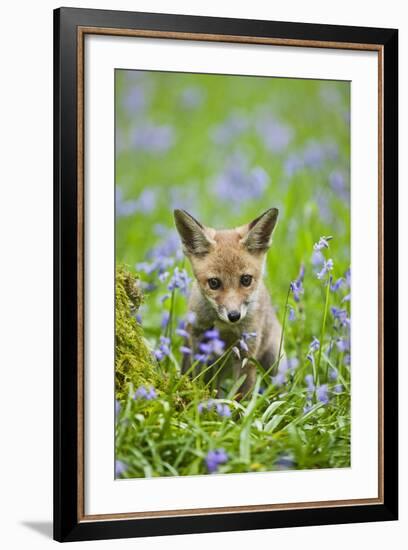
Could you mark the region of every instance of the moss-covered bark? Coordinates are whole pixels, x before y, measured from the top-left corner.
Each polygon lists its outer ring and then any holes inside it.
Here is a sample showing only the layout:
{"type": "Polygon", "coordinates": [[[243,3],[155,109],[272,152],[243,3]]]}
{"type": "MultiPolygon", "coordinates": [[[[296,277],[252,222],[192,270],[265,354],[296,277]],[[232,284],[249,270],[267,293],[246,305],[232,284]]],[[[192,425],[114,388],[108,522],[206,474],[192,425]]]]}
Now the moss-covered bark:
{"type": "Polygon", "coordinates": [[[144,340],[142,328],[136,320],[135,316],[143,300],[143,296],[138,284],[138,278],[130,273],[124,266],[118,266],[116,272],[116,287],[115,308],[116,320],[115,325],[116,329],[115,346],[115,382],[116,398],[122,400],[127,397],[131,384],[134,388],[148,384],[155,385],[157,376],[153,358],[144,340]]]}

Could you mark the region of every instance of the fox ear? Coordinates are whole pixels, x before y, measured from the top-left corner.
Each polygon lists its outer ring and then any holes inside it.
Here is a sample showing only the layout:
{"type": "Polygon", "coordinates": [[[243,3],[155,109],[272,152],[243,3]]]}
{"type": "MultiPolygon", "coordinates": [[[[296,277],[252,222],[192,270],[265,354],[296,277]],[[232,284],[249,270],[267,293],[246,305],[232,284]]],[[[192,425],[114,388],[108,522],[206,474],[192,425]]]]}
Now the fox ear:
{"type": "Polygon", "coordinates": [[[250,251],[255,252],[265,252],[270,246],[272,238],[272,234],[276,224],[279,212],[277,208],[271,208],[265,212],[260,216],[251,222],[244,228],[246,230],[240,242],[250,251]]]}
{"type": "Polygon", "coordinates": [[[182,241],[185,254],[198,255],[204,255],[208,253],[213,242],[206,233],[206,228],[185,210],[175,209],[174,214],[175,224],[182,241]]]}

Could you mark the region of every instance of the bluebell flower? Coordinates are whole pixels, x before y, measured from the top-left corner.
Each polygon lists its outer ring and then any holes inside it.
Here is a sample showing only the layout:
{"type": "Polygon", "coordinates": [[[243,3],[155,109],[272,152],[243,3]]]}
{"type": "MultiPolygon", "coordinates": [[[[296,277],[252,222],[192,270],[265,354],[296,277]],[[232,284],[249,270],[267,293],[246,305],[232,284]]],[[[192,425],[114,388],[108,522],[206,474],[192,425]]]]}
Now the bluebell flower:
{"type": "Polygon", "coordinates": [[[181,293],[186,294],[189,285],[191,281],[191,279],[187,273],[186,269],[181,269],[176,267],[170,280],[168,284],[168,291],[172,291],[176,289],[179,289],[181,293]]]}
{"type": "Polygon", "coordinates": [[[119,401],[117,400],[115,400],[115,413],[116,419],[119,415],[121,410],[121,406],[119,401]]]}
{"type": "Polygon", "coordinates": [[[123,196],[123,192],[121,188],[117,184],[115,191],[115,208],[116,214],[120,217],[124,217],[129,216],[133,214],[137,211],[138,206],[136,200],[125,200],[123,196]]]}
{"type": "Polygon", "coordinates": [[[318,242],[313,245],[313,248],[315,251],[319,251],[323,249],[324,248],[329,248],[329,241],[334,237],[330,236],[321,236],[318,242]]]}
{"type": "Polygon", "coordinates": [[[157,154],[165,153],[175,144],[175,138],[174,129],[168,125],[158,125],[147,122],[143,124],[137,125],[132,132],[130,137],[131,145],[133,148],[142,152],[147,152],[157,154]]]}
{"type": "Polygon", "coordinates": [[[335,292],[344,284],[344,280],[341,276],[336,282],[331,284],[331,287],[330,287],[333,292],[335,292]]]}
{"type": "Polygon", "coordinates": [[[225,464],[228,460],[228,455],[223,448],[219,448],[221,449],[216,449],[208,452],[205,460],[208,472],[211,474],[217,472],[220,465],[225,464]]]}
{"type": "Polygon", "coordinates": [[[120,460],[116,460],[115,463],[115,478],[117,478],[119,477],[127,471],[128,467],[124,462],[120,460]]]}
{"type": "Polygon", "coordinates": [[[184,338],[189,338],[189,333],[183,328],[178,327],[175,331],[177,335],[178,335],[184,338]]]}
{"type": "Polygon", "coordinates": [[[350,343],[348,339],[340,338],[336,340],[336,344],[337,348],[341,353],[348,351],[349,351],[350,347],[350,343]]]}
{"type": "Polygon", "coordinates": [[[279,153],[286,149],[290,143],[293,137],[293,129],[287,125],[271,117],[263,117],[256,123],[256,129],[264,144],[266,149],[274,153],[279,153]]]}
{"type": "Polygon", "coordinates": [[[301,295],[304,293],[303,282],[304,277],[305,269],[303,264],[301,264],[300,270],[297,279],[291,282],[290,285],[290,289],[293,293],[294,299],[297,302],[301,301],[300,300],[301,295]]]}
{"type": "Polygon", "coordinates": [[[217,414],[221,417],[229,417],[231,416],[231,412],[230,408],[227,404],[217,403],[216,406],[216,410],[217,414]]]}
{"type": "Polygon", "coordinates": [[[271,379],[273,385],[279,387],[285,384],[286,380],[286,376],[285,373],[281,372],[278,372],[274,377],[273,375],[271,379]]]}
{"type": "Polygon", "coordinates": [[[282,470],[292,469],[295,465],[295,461],[293,455],[290,453],[281,453],[277,458],[274,465],[277,469],[282,470]]]}
{"type": "Polygon", "coordinates": [[[288,317],[289,321],[294,321],[296,318],[295,311],[293,307],[289,306],[289,315],[288,317]]]}
{"type": "Polygon", "coordinates": [[[332,259],[328,259],[328,260],[324,262],[323,266],[320,272],[319,271],[316,275],[319,280],[323,279],[332,269],[333,271],[334,264],[332,259]]]}
{"type": "Polygon", "coordinates": [[[312,403],[309,401],[307,401],[303,409],[304,414],[307,414],[313,407],[312,403]]]}
{"type": "Polygon", "coordinates": [[[338,385],[335,385],[333,389],[334,393],[338,394],[342,393],[343,389],[343,386],[340,384],[336,384],[338,385]]]}
{"type": "Polygon", "coordinates": [[[329,378],[332,382],[333,381],[337,380],[338,376],[338,372],[336,368],[332,367],[329,370],[329,378]]]}
{"type": "Polygon", "coordinates": [[[331,172],[329,176],[329,183],[334,192],[344,201],[349,202],[350,194],[349,186],[346,183],[346,179],[343,173],[338,170],[334,170],[336,171],[331,172]]]}
{"type": "Polygon", "coordinates": [[[309,350],[310,352],[314,352],[318,350],[320,347],[320,341],[314,336],[313,335],[313,339],[309,346],[309,350]]]}
{"type": "Polygon", "coordinates": [[[189,347],[182,345],[184,346],[180,346],[179,351],[184,355],[191,355],[192,353],[191,347],[190,349],[189,347]]]}
{"type": "Polygon", "coordinates": [[[136,399],[152,400],[156,398],[157,396],[155,389],[151,386],[148,390],[145,386],[140,386],[136,391],[133,397],[133,399],[138,400],[136,399]]]}
{"type": "Polygon", "coordinates": [[[315,388],[313,375],[311,374],[309,374],[305,376],[305,381],[309,392],[313,392],[315,388]]]}
{"type": "Polygon", "coordinates": [[[320,250],[314,250],[311,257],[311,261],[313,266],[317,266],[321,265],[324,261],[324,256],[320,250]]]}
{"type": "Polygon", "coordinates": [[[169,311],[165,310],[162,315],[161,323],[161,327],[163,331],[167,326],[169,322],[170,318],[170,314],[169,311]]]}
{"type": "Polygon", "coordinates": [[[211,137],[214,142],[219,145],[226,145],[239,136],[247,129],[248,125],[248,121],[246,117],[240,113],[232,113],[224,122],[218,125],[212,129],[211,133],[211,137]]]}
{"type": "Polygon", "coordinates": [[[220,335],[220,334],[218,329],[209,329],[204,332],[204,337],[211,340],[212,339],[218,339],[220,335]]]}
{"type": "Polygon", "coordinates": [[[348,313],[346,309],[341,309],[334,306],[331,307],[331,312],[336,321],[338,321],[339,325],[342,326],[349,326],[350,324],[350,320],[348,317],[348,313]]]}
{"type": "Polygon", "coordinates": [[[214,180],[213,185],[214,191],[219,198],[228,202],[231,207],[236,208],[242,204],[254,199],[260,199],[264,193],[269,183],[269,177],[266,171],[260,166],[250,167],[248,158],[242,153],[233,155],[227,162],[221,174],[214,180]]]}
{"type": "Polygon", "coordinates": [[[325,404],[328,404],[329,402],[328,389],[328,385],[326,384],[322,384],[316,388],[316,396],[319,401],[325,404]]]}
{"type": "Polygon", "coordinates": [[[157,360],[160,361],[165,357],[170,355],[170,338],[162,336],[160,336],[160,343],[157,349],[153,352],[157,360]]]}
{"type": "Polygon", "coordinates": [[[201,106],[204,100],[205,96],[204,91],[200,87],[196,86],[190,86],[183,89],[180,96],[180,102],[182,107],[186,109],[191,110],[196,109],[201,106]]]}
{"type": "Polygon", "coordinates": [[[132,86],[124,96],[123,107],[132,115],[137,114],[144,110],[146,103],[146,98],[145,93],[143,88],[139,86],[132,86]]]}
{"type": "Polygon", "coordinates": [[[302,156],[297,153],[291,153],[286,159],[284,163],[284,171],[287,176],[291,177],[304,168],[304,162],[302,156]]]}

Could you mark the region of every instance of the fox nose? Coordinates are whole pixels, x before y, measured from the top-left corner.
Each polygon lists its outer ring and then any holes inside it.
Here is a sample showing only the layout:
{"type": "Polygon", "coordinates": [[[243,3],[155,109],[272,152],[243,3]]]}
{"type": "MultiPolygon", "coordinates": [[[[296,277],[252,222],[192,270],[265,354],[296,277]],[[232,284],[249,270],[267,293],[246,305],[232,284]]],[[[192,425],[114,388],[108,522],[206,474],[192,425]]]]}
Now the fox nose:
{"type": "Polygon", "coordinates": [[[228,318],[231,322],[235,322],[239,320],[241,316],[240,312],[236,310],[235,310],[228,312],[228,318]]]}

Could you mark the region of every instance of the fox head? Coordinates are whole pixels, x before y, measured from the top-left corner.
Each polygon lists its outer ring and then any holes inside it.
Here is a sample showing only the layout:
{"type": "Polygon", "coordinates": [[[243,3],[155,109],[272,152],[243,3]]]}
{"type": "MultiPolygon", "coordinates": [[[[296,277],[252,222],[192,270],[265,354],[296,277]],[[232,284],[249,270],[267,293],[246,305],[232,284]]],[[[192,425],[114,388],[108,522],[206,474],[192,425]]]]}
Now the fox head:
{"type": "Polygon", "coordinates": [[[237,323],[244,319],[252,303],[255,303],[260,282],[262,278],[265,255],[271,244],[272,234],[278,218],[278,212],[277,208],[271,208],[250,223],[233,229],[216,230],[205,226],[184,210],[175,210],[174,215],[176,227],[181,238],[185,255],[189,258],[193,271],[201,292],[216,312],[220,320],[226,323],[237,323]]]}

